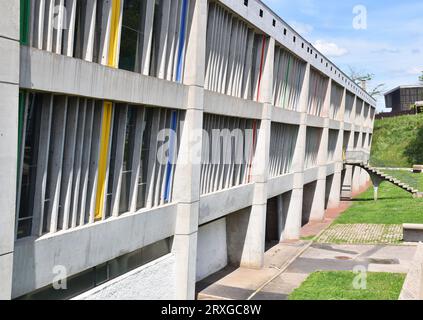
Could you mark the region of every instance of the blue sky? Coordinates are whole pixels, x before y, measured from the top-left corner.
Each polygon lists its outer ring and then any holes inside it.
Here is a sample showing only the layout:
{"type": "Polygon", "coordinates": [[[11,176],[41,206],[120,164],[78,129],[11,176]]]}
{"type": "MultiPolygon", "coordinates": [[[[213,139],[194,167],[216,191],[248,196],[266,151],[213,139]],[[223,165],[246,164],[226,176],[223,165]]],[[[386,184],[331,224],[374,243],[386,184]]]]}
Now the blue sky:
{"type": "MultiPolygon", "coordinates": [[[[342,0],[262,0],[272,9],[306,38],[349,75],[349,66],[360,72],[372,73],[376,78],[370,86],[382,83],[386,84],[385,90],[389,90],[399,85],[417,84],[419,75],[423,69],[423,0],[364,0],[360,1],[342,0]],[[353,8],[361,5],[367,10],[367,29],[354,29],[352,20],[358,15],[353,13],[353,8]]],[[[384,98],[378,97],[378,110],[384,109],[384,98]]]]}

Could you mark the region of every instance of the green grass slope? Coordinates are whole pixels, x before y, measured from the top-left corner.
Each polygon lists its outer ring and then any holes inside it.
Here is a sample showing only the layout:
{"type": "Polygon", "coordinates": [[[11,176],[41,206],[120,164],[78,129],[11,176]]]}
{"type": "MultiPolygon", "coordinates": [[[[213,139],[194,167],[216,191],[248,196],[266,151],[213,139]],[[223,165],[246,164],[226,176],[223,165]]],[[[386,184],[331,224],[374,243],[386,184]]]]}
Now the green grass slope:
{"type": "Polygon", "coordinates": [[[410,167],[415,164],[423,164],[423,114],[417,115],[409,115],[390,118],[375,121],[371,160],[371,165],[378,167],[410,167]]]}
{"type": "MultiPolygon", "coordinates": [[[[379,188],[379,201],[373,201],[373,188],[370,188],[365,192],[354,199],[353,205],[338,218],[334,223],[337,224],[374,224],[399,225],[405,223],[414,223],[419,224],[423,223],[423,198],[414,199],[411,194],[387,182],[383,182],[379,188]]],[[[407,173],[415,182],[415,186],[419,188],[423,186],[423,174],[417,174],[407,173]]]]}

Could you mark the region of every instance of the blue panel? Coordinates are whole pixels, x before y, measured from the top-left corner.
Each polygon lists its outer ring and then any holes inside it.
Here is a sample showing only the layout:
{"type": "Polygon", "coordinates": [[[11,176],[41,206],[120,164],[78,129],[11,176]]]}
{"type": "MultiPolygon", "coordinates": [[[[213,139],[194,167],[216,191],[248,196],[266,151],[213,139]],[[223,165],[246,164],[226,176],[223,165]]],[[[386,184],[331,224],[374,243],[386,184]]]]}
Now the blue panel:
{"type": "Polygon", "coordinates": [[[177,111],[172,111],[171,124],[171,130],[169,144],[169,160],[168,160],[166,176],[165,191],[164,198],[166,202],[170,201],[171,179],[172,167],[173,163],[172,163],[175,157],[174,155],[175,151],[175,141],[177,125],[177,111]]]}
{"type": "Polygon", "coordinates": [[[182,64],[183,60],[183,56],[185,44],[186,30],[187,17],[188,5],[188,0],[183,0],[182,9],[181,23],[180,27],[179,44],[178,53],[177,68],[176,81],[181,83],[182,79],[182,70],[183,66],[182,64]]]}

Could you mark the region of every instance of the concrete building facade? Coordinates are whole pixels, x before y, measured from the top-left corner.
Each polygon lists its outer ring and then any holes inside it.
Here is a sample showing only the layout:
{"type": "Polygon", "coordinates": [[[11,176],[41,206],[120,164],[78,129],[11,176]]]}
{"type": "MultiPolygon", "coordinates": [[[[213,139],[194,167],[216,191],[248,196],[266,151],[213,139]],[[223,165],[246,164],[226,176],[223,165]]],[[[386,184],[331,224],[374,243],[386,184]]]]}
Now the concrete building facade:
{"type": "Polygon", "coordinates": [[[0,299],[194,299],[196,283],[229,264],[251,268],[262,268],[266,241],[298,239],[303,225],[312,220],[323,220],[326,208],[338,207],[342,195],[347,196],[367,183],[368,175],[359,168],[345,165],[345,160],[369,161],[376,101],[260,1],[254,0],[66,0],[0,1],[0,12],[8,12],[0,22],[0,89],[2,93],[0,101],[0,299]]]}
{"type": "Polygon", "coordinates": [[[385,102],[386,108],[392,108],[392,113],[396,113],[404,111],[410,111],[412,107],[416,105],[416,103],[423,100],[423,85],[412,85],[408,86],[400,86],[391,90],[384,94],[385,98],[385,102]]]}

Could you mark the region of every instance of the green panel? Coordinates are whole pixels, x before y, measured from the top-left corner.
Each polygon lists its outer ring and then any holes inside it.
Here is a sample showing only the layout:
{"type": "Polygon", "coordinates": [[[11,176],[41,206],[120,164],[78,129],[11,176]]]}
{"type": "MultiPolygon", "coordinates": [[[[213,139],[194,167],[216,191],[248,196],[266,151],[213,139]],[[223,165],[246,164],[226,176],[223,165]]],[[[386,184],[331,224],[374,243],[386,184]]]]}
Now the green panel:
{"type": "Polygon", "coordinates": [[[17,169],[18,168],[17,172],[18,176],[18,182],[20,178],[20,176],[19,178],[20,172],[22,149],[22,147],[24,124],[25,107],[26,97],[26,92],[20,90],[19,95],[19,108],[18,129],[18,155],[17,159],[18,163],[17,169]]]}
{"type": "Polygon", "coordinates": [[[29,41],[29,22],[30,16],[29,18],[30,8],[30,0],[20,0],[20,38],[21,44],[26,45],[28,45],[29,41]]]}

